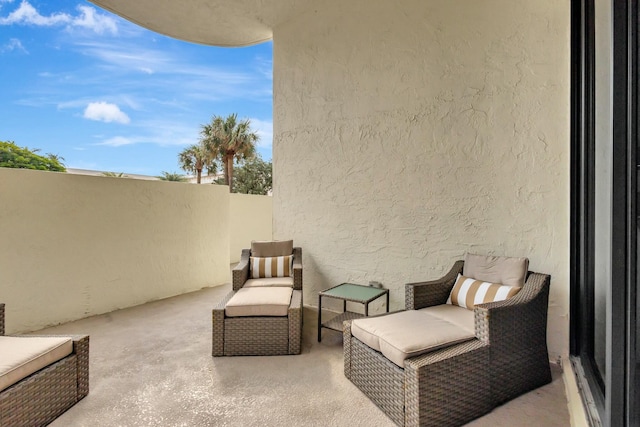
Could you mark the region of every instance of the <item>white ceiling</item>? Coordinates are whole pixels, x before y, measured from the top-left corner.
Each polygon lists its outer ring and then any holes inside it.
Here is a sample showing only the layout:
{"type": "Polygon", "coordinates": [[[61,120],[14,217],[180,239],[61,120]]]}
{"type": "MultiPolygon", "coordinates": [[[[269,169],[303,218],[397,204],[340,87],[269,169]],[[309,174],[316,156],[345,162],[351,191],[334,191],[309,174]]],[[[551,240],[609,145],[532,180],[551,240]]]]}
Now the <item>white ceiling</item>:
{"type": "Polygon", "coordinates": [[[187,41],[209,45],[222,46],[246,46],[266,41],[272,38],[272,29],[313,4],[313,0],[88,0],[93,3],[139,25],[161,34],[187,41]]]}

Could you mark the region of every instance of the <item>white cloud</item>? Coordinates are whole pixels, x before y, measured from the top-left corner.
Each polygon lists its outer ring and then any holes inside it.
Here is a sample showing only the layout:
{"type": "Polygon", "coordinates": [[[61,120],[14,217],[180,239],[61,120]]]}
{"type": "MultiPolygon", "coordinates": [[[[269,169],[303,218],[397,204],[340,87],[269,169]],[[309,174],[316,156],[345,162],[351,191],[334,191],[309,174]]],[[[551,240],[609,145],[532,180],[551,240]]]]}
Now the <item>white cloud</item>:
{"type": "Polygon", "coordinates": [[[53,14],[47,17],[40,14],[31,4],[24,0],[17,9],[5,18],[0,18],[0,24],[6,25],[15,24],[28,24],[40,26],[50,26],[60,24],[68,23],[70,19],[69,15],[62,13],[53,14]]]}
{"type": "Polygon", "coordinates": [[[78,8],[80,15],[73,18],[70,25],[90,29],[99,34],[109,33],[116,34],[117,32],[117,28],[116,21],[111,17],[97,13],[95,9],[91,7],[79,5],[78,8]]]}
{"type": "Polygon", "coordinates": [[[260,139],[257,144],[258,148],[259,147],[267,148],[272,146],[273,136],[273,122],[256,119],[250,119],[251,127],[258,135],[260,139]]]}
{"type": "Polygon", "coordinates": [[[182,76],[181,86],[187,89],[193,87],[193,92],[206,96],[212,96],[206,94],[224,91],[235,94],[242,91],[247,91],[246,87],[254,81],[255,77],[245,71],[231,71],[221,68],[201,65],[185,60],[179,53],[141,46],[128,42],[124,43],[92,41],[82,41],[76,43],[82,53],[97,59],[121,73],[127,71],[135,71],[150,75],[175,76],[182,76]]]}
{"type": "Polygon", "coordinates": [[[262,57],[256,57],[254,61],[254,66],[257,72],[261,74],[261,75],[269,80],[273,80],[273,63],[271,59],[266,59],[262,57]]]}
{"type": "Polygon", "coordinates": [[[98,145],[117,147],[128,145],[135,144],[139,142],[134,139],[120,136],[117,136],[106,140],[101,143],[97,144],[98,145]]]}
{"type": "Polygon", "coordinates": [[[76,16],[72,16],[66,13],[54,13],[48,16],[42,15],[28,1],[23,0],[18,8],[5,17],[0,17],[0,25],[11,25],[16,24],[42,26],[48,26],[65,25],[69,28],[76,28],[74,27],[89,29],[99,34],[108,33],[117,34],[117,28],[116,21],[108,15],[100,14],[93,7],[78,5],[79,14],[76,16]]]}
{"type": "Polygon", "coordinates": [[[83,117],[92,120],[107,122],[116,122],[126,124],[130,123],[130,118],[123,112],[120,109],[117,105],[105,102],[91,102],[85,109],[83,117]]]}
{"type": "Polygon", "coordinates": [[[135,144],[154,144],[160,146],[185,146],[197,142],[199,135],[199,126],[193,123],[175,122],[157,119],[140,122],[136,122],[135,126],[139,129],[137,133],[133,133],[125,136],[121,135],[105,139],[103,136],[95,136],[102,141],[94,145],[117,147],[135,144]]]}
{"type": "Polygon", "coordinates": [[[89,41],[83,41],[75,44],[80,47],[83,54],[93,57],[111,66],[115,66],[120,70],[133,70],[149,74],[154,74],[158,69],[167,72],[171,64],[171,57],[164,52],[157,50],[144,48],[130,44],[126,44],[118,46],[112,43],[108,43],[89,41]]]}
{"type": "Polygon", "coordinates": [[[0,53],[2,53],[14,51],[20,51],[28,54],[28,52],[24,47],[19,39],[13,38],[11,38],[8,43],[4,44],[5,45],[0,46],[0,53]]]}

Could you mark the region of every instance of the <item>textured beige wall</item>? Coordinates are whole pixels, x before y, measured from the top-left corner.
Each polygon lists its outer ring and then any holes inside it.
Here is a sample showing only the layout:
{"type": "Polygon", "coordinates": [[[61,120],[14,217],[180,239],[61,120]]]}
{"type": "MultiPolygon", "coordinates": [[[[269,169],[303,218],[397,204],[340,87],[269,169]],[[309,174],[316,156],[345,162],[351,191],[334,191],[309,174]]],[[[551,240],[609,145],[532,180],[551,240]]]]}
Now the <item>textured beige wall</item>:
{"type": "Polygon", "coordinates": [[[88,176],[0,168],[0,301],[6,303],[8,332],[35,330],[45,326],[72,320],[224,283],[229,281],[229,196],[227,187],[88,176]]]}
{"type": "Polygon", "coordinates": [[[273,205],[271,196],[265,196],[241,194],[231,193],[230,198],[230,262],[239,262],[242,249],[249,248],[252,240],[272,240],[272,215],[273,205]]]}
{"type": "Polygon", "coordinates": [[[529,257],[531,269],[552,274],[548,339],[552,358],[568,353],[569,239],[569,133],[570,1],[549,0],[419,0],[396,2],[330,0],[316,3],[313,9],[274,30],[274,238],[292,237],[304,248],[305,304],[317,305],[317,290],[346,281],[365,283],[376,279],[391,289],[392,309],[404,307],[404,283],[438,277],[466,252],[529,257]]]}

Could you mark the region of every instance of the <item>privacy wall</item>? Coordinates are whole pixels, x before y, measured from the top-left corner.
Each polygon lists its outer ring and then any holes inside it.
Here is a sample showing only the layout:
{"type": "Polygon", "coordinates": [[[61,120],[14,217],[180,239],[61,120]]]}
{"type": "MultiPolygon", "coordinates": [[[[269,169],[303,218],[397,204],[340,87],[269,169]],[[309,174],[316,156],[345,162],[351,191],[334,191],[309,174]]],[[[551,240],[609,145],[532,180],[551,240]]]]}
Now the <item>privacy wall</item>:
{"type": "Polygon", "coordinates": [[[272,236],[272,198],[268,196],[231,193],[230,196],[230,215],[229,219],[230,223],[230,261],[234,263],[239,261],[242,249],[249,248],[252,240],[271,240],[272,236]]]}
{"type": "Polygon", "coordinates": [[[570,4],[568,0],[460,0],[419,0],[396,2],[330,0],[316,3],[310,11],[274,29],[274,238],[292,237],[304,249],[304,303],[317,305],[317,291],[347,281],[358,283],[378,280],[391,290],[392,310],[404,307],[404,283],[438,278],[467,252],[529,257],[531,270],[552,274],[548,339],[552,358],[568,354],[569,240],[569,134],[570,4]]]}
{"type": "Polygon", "coordinates": [[[76,175],[48,172],[0,168],[0,302],[5,302],[8,333],[35,330],[46,326],[110,311],[229,282],[229,195],[227,186],[204,185],[76,175]]]}

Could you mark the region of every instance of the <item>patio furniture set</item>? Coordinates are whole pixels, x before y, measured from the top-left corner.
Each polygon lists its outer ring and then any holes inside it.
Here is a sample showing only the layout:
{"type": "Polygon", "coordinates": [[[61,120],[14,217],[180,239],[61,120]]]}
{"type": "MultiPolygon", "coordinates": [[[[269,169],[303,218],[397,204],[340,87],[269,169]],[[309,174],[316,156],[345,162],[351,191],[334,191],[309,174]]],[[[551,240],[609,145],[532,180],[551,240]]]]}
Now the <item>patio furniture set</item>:
{"type": "MultiPolygon", "coordinates": [[[[318,342],[324,327],[343,332],[344,375],[399,426],[459,426],[491,411],[494,407],[551,381],[546,339],[546,329],[550,276],[528,271],[528,259],[467,254],[464,261],[457,261],[445,276],[437,280],[406,284],[405,289],[405,310],[389,313],[389,290],[346,283],[319,292],[318,342]],[[343,300],[343,313],[322,323],[322,298],[343,300]],[[386,295],[386,313],[368,317],[368,303],[386,295]],[[347,302],[364,304],[364,314],[347,311],[347,302]]],[[[301,353],[302,329],[302,250],[290,241],[252,242],[251,249],[243,249],[239,264],[233,269],[232,290],[212,310],[212,356],[257,355],[293,355],[301,353]]],[[[4,336],[4,304],[0,304],[0,426],[38,426],[48,424],[89,393],[89,336],[4,336]]]]}
{"type": "Polygon", "coordinates": [[[6,427],[19,426],[40,426],[48,424],[87,395],[89,391],[89,336],[5,336],[4,304],[0,304],[0,426],[6,427]]]}
{"type": "MultiPolygon", "coordinates": [[[[405,289],[405,310],[389,313],[389,290],[345,283],[320,292],[318,298],[318,342],[322,337],[322,327],[343,332],[344,375],[399,426],[459,426],[487,413],[496,406],[552,381],[546,339],[546,332],[550,276],[528,271],[528,259],[467,254],[464,260],[457,261],[446,275],[437,280],[406,284],[405,289]],[[322,298],[335,298],[343,301],[343,313],[322,322],[322,298]],[[368,303],[386,295],[386,313],[368,317],[368,303]],[[364,304],[364,314],[347,311],[347,301],[364,304]]],[[[253,242],[251,249],[244,249],[239,264],[233,269],[233,290],[212,310],[212,356],[300,354],[301,350],[302,324],[302,249],[288,242],[253,242]]]]}

